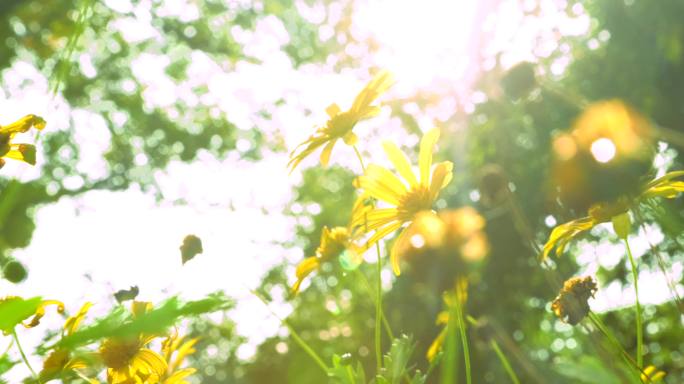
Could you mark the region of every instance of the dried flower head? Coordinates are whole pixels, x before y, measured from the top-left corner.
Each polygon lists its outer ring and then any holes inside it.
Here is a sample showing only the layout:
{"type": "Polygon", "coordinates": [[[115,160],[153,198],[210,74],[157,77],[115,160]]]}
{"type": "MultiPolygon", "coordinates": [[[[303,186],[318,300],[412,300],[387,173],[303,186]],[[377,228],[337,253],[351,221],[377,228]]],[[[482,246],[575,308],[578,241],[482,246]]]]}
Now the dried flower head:
{"type": "Polygon", "coordinates": [[[598,289],[596,283],[590,275],[585,277],[574,277],[566,280],[559,294],[552,303],[552,310],[560,319],[572,325],[578,324],[583,318],[587,316],[590,310],[588,299],[593,298],[595,293],[598,289]]]}

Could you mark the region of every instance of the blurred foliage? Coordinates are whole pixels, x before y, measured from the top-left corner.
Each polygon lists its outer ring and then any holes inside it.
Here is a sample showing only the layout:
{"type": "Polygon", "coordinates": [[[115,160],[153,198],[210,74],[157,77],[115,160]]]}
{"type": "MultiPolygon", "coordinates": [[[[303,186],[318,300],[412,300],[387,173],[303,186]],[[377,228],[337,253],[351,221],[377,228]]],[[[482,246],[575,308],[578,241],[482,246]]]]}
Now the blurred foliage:
{"type": "MultiPolygon", "coordinates": [[[[591,18],[591,30],[584,36],[559,36],[555,51],[507,70],[500,62],[481,74],[473,93],[481,94],[472,111],[455,110],[443,129],[439,158],[456,163],[455,181],[445,192],[440,207],[475,206],[487,219],[486,231],[491,247],[487,260],[470,274],[469,296],[465,311],[475,323],[468,328],[475,382],[501,383],[510,380],[491,345],[496,340],[522,383],[624,383],[622,368],[613,366],[610,348],[592,327],[572,327],[554,318],[549,306],[564,280],[578,273],[577,251],[583,244],[618,241],[602,227],[589,232],[563,256],[551,261],[553,269],[539,267],[539,248],[554,225],[585,215],[581,209],[559,203],[553,179],[553,138],[568,132],[588,102],[621,98],[660,129],[658,155],[668,155],[673,169],[682,169],[681,153],[684,133],[684,3],[679,0],[649,2],[645,0],[568,1],[567,12],[581,4],[591,18]],[[562,59],[571,59],[562,74],[552,68],[562,59]]],[[[5,71],[18,61],[28,61],[49,78],[63,58],[63,48],[79,28],[84,28],[74,48],[74,56],[88,55],[96,73],[68,60],[59,95],[72,110],[86,111],[102,121],[108,133],[105,174],[94,177],[77,166],[82,150],[73,139],[76,127],[68,120],[63,130],[46,130],[40,137],[43,178],[27,182],[0,178],[0,263],[7,281],[22,281],[20,260],[11,258],[11,250],[28,246],[35,228],[34,217],[37,207],[96,189],[125,190],[135,185],[164,197],[155,184],[155,172],[176,161],[191,162],[203,152],[220,159],[235,151],[238,139],[248,140],[255,149],[239,155],[257,161],[263,148],[282,150],[280,143],[265,141],[258,124],[240,131],[217,106],[200,100],[208,93],[207,85],[190,82],[187,73],[194,54],[204,54],[226,71],[233,71],[239,62],[259,63],[232,35],[231,28],[253,29],[259,20],[271,15],[281,20],[290,37],[283,49],[295,67],[324,60],[354,38],[348,29],[351,4],[343,2],[344,16],[335,27],[344,38],[320,40],[317,25],[302,18],[295,1],[235,2],[196,0],[199,17],[190,21],[159,15],[160,2],[152,2],[149,14],[154,31],[163,37],[130,42],[115,25],[117,20],[140,17],[132,12],[119,13],[96,1],[86,24],[77,23],[81,3],[64,1],[4,0],[0,5],[0,70],[5,71]],[[144,80],[132,71],[132,62],[148,52],[167,58],[166,75],[190,94],[167,105],[152,105],[145,97],[144,80]],[[76,189],[65,182],[68,175],[82,181],[76,189]]],[[[287,321],[315,351],[332,364],[332,376],[343,384],[351,376],[365,382],[373,377],[374,294],[371,285],[373,264],[350,270],[329,262],[290,303],[293,310],[287,321]]],[[[190,337],[198,337],[197,354],[189,358],[204,383],[320,383],[328,380],[285,330],[259,345],[255,355],[245,362],[236,353],[247,342],[236,331],[234,322],[225,316],[218,322],[195,318],[189,327],[190,337]]],[[[434,320],[442,310],[441,285],[409,271],[393,281],[385,297],[385,313],[393,331],[413,336],[394,340],[382,335],[388,369],[376,383],[398,383],[398,372],[411,372],[410,383],[421,383],[430,366],[423,356],[440,330],[434,320]]],[[[301,223],[288,246],[303,248],[305,256],[314,254],[323,226],[346,225],[354,199],[353,176],[347,169],[308,169],[287,212],[301,223]]],[[[668,373],[665,383],[684,383],[684,330],[679,309],[670,302],[645,306],[647,362],[668,373]]],[[[644,231],[644,223],[663,232],[665,239],[640,257],[641,269],[658,272],[682,260],[682,197],[669,201],[646,202],[637,207],[634,230],[644,231]]],[[[65,346],[88,342],[106,335],[170,327],[178,318],[227,308],[227,299],[180,304],[172,299],[148,315],[150,322],[138,323],[119,310],[59,342],[65,346]]],[[[603,320],[630,354],[636,351],[633,335],[634,313],[629,307],[606,312],[603,320]]],[[[293,268],[285,262],[266,273],[259,289],[267,298],[289,290],[293,268]]],[[[598,267],[599,288],[630,285],[627,263],[598,267]]],[[[409,135],[419,133],[417,118],[394,102],[390,105],[409,135]]],[[[629,164],[629,171],[647,179],[658,171],[652,164],[629,164]]],[[[626,192],[608,178],[595,177],[595,190],[617,187],[616,195],[626,192]]],[[[17,324],[26,309],[10,309],[20,317],[0,316],[6,330],[17,324]]],[[[417,95],[410,101],[422,108],[436,102],[430,95],[417,95]]],[[[0,375],[16,362],[0,357],[0,375]]],[[[440,382],[438,369],[426,377],[425,383],[440,382]]],[[[427,275],[450,269],[446,266],[435,264],[427,275]]],[[[352,64],[352,58],[340,59],[338,66],[352,64]]]]}

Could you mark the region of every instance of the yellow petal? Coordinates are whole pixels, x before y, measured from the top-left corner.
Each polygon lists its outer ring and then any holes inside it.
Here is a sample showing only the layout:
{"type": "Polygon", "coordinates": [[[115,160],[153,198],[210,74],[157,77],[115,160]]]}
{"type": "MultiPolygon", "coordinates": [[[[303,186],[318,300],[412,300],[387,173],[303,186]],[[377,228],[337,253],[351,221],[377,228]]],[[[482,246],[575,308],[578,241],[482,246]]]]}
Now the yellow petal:
{"type": "Polygon", "coordinates": [[[353,113],[357,114],[361,111],[369,107],[372,102],[381,94],[385,92],[393,83],[393,77],[388,71],[381,71],[368,83],[356,97],[350,110],[353,113]]]}
{"type": "Polygon", "coordinates": [[[353,215],[351,224],[352,228],[361,228],[365,234],[366,233],[385,225],[390,221],[398,219],[398,210],[395,208],[383,208],[381,209],[373,209],[361,215],[353,215]]]}
{"type": "Polygon", "coordinates": [[[405,155],[394,143],[390,142],[383,142],[383,148],[389,159],[392,163],[401,176],[407,181],[410,186],[416,186],[418,183],[414,174],[412,170],[409,162],[405,155]]]}
{"type": "Polygon", "coordinates": [[[339,114],[341,111],[340,107],[335,103],[333,103],[326,108],[326,112],[330,118],[332,118],[339,114]]]}
{"type": "Polygon", "coordinates": [[[93,304],[89,302],[85,302],[77,314],[71,317],[69,317],[65,323],[64,328],[67,334],[73,333],[78,327],[82,321],[85,317],[88,311],[93,304]]]}
{"type": "Polygon", "coordinates": [[[291,293],[294,295],[298,292],[303,281],[307,276],[320,267],[320,262],[317,257],[306,257],[303,261],[299,263],[296,269],[296,274],[297,280],[291,289],[291,293]]]}
{"type": "Polygon", "coordinates": [[[143,347],[136,356],[136,360],[143,363],[149,370],[149,374],[150,373],[159,377],[163,376],[167,369],[167,364],[163,358],[159,354],[143,347]]]}
{"type": "Polygon", "coordinates": [[[384,168],[371,164],[366,170],[365,175],[358,177],[355,182],[356,186],[372,197],[382,200],[393,205],[398,205],[401,196],[405,194],[407,190],[403,183],[393,174],[384,168]]]}
{"type": "Polygon", "coordinates": [[[400,267],[400,250],[405,249],[406,245],[405,243],[409,240],[409,228],[412,226],[410,225],[403,229],[391,248],[390,257],[391,264],[395,275],[399,276],[401,272],[400,267]]]}
{"type": "Polygon", "coordinates": [[[559,225],[553,229],[546,244],[544,245],[543,249],[542,260],[545,260],[553,249],[556,248],[556,254],[558,255],[562,254],[566,244],[575,237],[581,233],[594,227],[597,223],[590,217],[583,217],[585,218],[578,219],[559,225]]]}
{"type": "Polygon", "coordinates": [[[428,361],[432,362],[442,348],[445,339],[447,334],[447,328],[445,327],[435,339],[431,344],[427,352],[426,356],[428,361]]]}
{"type": "Polygon", "coordinates": [[[364,252],[372,246],[381,239],[400,228],[403,223],[399,221],[393,222],[382,228],[377,230],[373,236],[361,247],[359,249],[360,253],[364,252]]]}
{"type": "Polygon", "coordinates": [[[432,164],[433,151],[438,139],[439,139],[440,133],[439,128],[435,128],[425,133],[420,143],[419,163],[420,175],[420,183],[428,188],[430,181],[430,172],[432,164]]]}
{"type": "Polygon", "coordinates": [[[10,158],[28,163],[28,164],[35,165],[36,161],[36,150],[34,145],[28,144],[12,144],[9,151],[2,156],[5,157],[10,158]]]}
{"type": "Polygon", "coordinates": [[[336,142],[336,139],[332,139],[328,143],[324,148],[320,156],[320,161],[323,167],[327,167],[330,157],[331,153],[336,142]]]}
{"type": "Polygon", "coordinates": [[[349,131],[343,138],[343,140],[347,145],[352,146],[356,145],[358,141],[358,137],[351,131],[349,131]]]}
{"type": "Polygon", "coordinates": [[[0,133],[8,133],[13,134],[27,132],[31,127],[35,127],[36,129],[41,130],[46,126],[45,120],[38,116],[30,114],[23,117],[15,122],[10,124],[6,126],[0,127],[0,133]]]}
{"type": "Polygon", "coordinates": [[[438,163],[433,172],[429,189],[430,193],[430,200],[433,201],[436,199],[442,189],[448,185],[451,180],[453,176],[453,163],[446,161],[444,162],[438,163]]]}

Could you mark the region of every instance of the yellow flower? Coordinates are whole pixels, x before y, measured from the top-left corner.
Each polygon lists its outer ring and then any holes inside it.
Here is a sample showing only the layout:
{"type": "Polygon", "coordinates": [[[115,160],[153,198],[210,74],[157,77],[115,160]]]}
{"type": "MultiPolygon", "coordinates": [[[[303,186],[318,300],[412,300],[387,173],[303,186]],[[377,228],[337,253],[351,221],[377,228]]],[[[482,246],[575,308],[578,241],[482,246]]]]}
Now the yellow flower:
{"type": "MultiPolygon", "coordinates": [[[[87,367],[87,363],[84,359],[76,357],[72,358],[69,350],[60,348],[57,348],[49,354],[43,364],[43,368],[39,374],[40,380],[45,382],[70,373],[78,369],[82,369],[87,367]]],[[[77,329],[85,317],[93,303],[86,302],[81,308],[77,314],[67,319],[64,325],[62,333],[62,337],[73,334],[77,329]]]]}
{"type": "MultiPolygon", "coordinates": [[[[556,226],[551,233],[546,243],[543,248],[542,256],[542,260],[546,259],[555,248],[555,254],[561,255],[569,242],[580,234],[588,230],[601,223],[613,221],[615,229],[618,229],[616,219],[625,214],[629,211],[631,207],[636,206],[643,201],[650,198],[662,197],[671,199],[676,197],[680,192],[684,192],[684,182],[675,179],[684,176],[684,171],[674,171],[667,174],[644,185],[641,190],[638,196],[632,199],[627,197],[623,197],[612,203],[598,203],[589,208],[589,216],[581,218],[556,226]]],[[[624,237],[619,233],[619,237],[624,237]]]]}
{"type": "Polygon", "coordinates": [[[164,384],[188,384],[184,379],[197,371],[193,368],[180,368],[186,357],[195,352],[194,346],[199,339],[195,338],[185,341],[183,336],[179,337],[176,333],[166,338],[162,343],[162,351],[164,358],[169,364],[168,369],[161,381],[164,384]]]}
{"type": "Polygon", "coordinates": [[[31,114],[25,116],[13,123],[5,126],[0,126],[0,169],[5,163],[4,157],[19,160],[34,165],[36,158],[36,153],[35,146],[30,144],[16,144],[12,142],[17,133],[22,133],[27,132],[31,127],[41,130],[46,126],[46,122],[40,117],[31,114]]]}
{"type": "Polygon", "coordinates": [[[641,376],[641,381],[645,383],[649,383],[654,384],[662,382],[666,374],[664,371],[660,371],[654,365],[650,365],[643,369],[641,376]]]}
{"type": "MultiPolygon", "coordinates": [[[[157,383],[165,374],[167,370],[167,364],[163,357],[146,347],[157,336],[140,334],[136,337],[128,339],[111,338],[104,341],[101,346],[99,352],[103,362],[107,367],[107,379],[109,384],[136,383],[140,382],[157,383]]],[[[133,301],[132,310],[134,317],[140,316],[151,309],[151,303],[133,301]]]]}
{"type": "Polygon", "coordinates": [[[436,319],[436,324],[444,326],[441,331],[431,344],[426,353],[428,361],[432,362],[440,351],[441,351],[448,332],[447,326],[450,318],[450,310],[455,304],[457,299],[460,303],[462,309],[467,300],[468,292],[468,279],[460,279],[456,281],[455,288],[450,292],[445,292],[443,296],[443,301],[447,308],[448,309],[439,313],[436,319]]]}
{"type": "Polygon", "coordinates": [[[608,100],[591,104],[582,114],[574,125],[572,134],[580,150],[591,152],[598,162],[606,162],[612,160],[602,153],[601,145],[607,145],[606,149],[614,148],[615,156],[623,156],[635,158],[651,158],[650,148],[652,143],[652,128],[646,119],[619,100],[608,100]]]}
{"type": "Polygon", "coordinates": [[[404,252],[412,255],[416,255],[428,252],[436,252],[450,257],[457,251],[464,260],[473,262],[481,260],[486,254],[489,248],[486,236],[483,231],[485,224],[485,219],[478,214],[476,210],[470,207],[465,207],[453,210],[446,210],[435,213],[431,211],[422,211],[417,214],[412,225],[407,230],[405,249],[398,250],[403,256],[404,252]]]}
{"type": "MultiPolygon", "coordinates": [[[[354,237],[373,231],[375,232],[360,250],[365,251],[378,241],[406,224],[411,223],[419,212],[431,209],[441,190],[451,181],[453,164],[448,161],[438,163],[432,171],[432,160],[434,147],[439,137],[439,129],[433,129],[426,133],[421,140],[419,158],[419,180],[415,175],[407,158],[394,143],[384,142],[383,147],[388,157],[404,181],[385,168],[372,164],[368,166],[364,174],[355,180],[355,186],[363,191],[361,198],[364,202],[369,196],[393,206],[389,208],[368,207],[368,204],[357,203],[353,212],[351,226],[354,231],[354,237]]],[[[399,256],[398,251],[406,240],[407,229],[404,229],[395,242],[390,253],[392,267],[396,275],[400,274],[399,256]]]]}
{"type": "Polygon", "coordinates": [[[291,289],[293,295],[299,292],[301,284],[306,277],[314,271],[318,270],[323,263],[332,260],[341,255],[346,249],[356,254],[355,247],[350,241],[350,235],[347,227],[335,227],[330,230],[327,226],[323,228],[321,236],[320,244],[316,251],[314,256],[305,258],[302,262],[299,263],[296,269],[296,274],[297,280],[291,289]]]}
{"type": "Polygon", "coordinates": [[[382,71],[367,84],[356,97],[350,109],[343,112],[335,102],[325,109],[329,119],[324,126],[317,128],[314,134],[300,144],[291,152],[288,164],[290,172],[296,168],[299,163],[317,149],[325,144],[320,156],[321,165],[327,166],[333,148],[337,140],[342,139],[347,145],[354,145],[358,140],[352,130],[359,121],[367,119],[377,115],[381,109],[377,106],[370,105],[393,84],[393,78],[388,72],[382,71]]]}

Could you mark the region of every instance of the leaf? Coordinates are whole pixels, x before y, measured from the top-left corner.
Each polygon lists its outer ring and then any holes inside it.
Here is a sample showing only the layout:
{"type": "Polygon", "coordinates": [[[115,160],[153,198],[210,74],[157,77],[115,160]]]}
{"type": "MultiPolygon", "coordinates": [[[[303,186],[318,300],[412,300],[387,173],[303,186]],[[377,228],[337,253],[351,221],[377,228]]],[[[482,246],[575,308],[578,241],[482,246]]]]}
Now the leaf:
{"type": "Polygon", "coordinates": [[[132,286],[127,290],[120,290],[113,294],[118,303],[123,303],[121,302],[133,300],[138,296],[139,292],[139,287],[137,286],[132,286]]]}
{"type": "Polygon", "coordinates": [[[198,236],[190,234],[185,237],[181,246],[180,247],[182,262],[183,265],[188,261],[194,258],[198,254],[202,254],[203,250],[201,239],[198,236]]]}
{"type": "Polygon", "coordinates": [[[169,299],[158,307],[151,310],[134,318],[120,307],[105,317],[98,320],[92,326],[83,328],[79,331],[65,337],[54,346],[57,347],[70,349],[80,345],[86,345],[98,340],[111,337],[124,338],[136,337],[141,334],[162,334],[180,319],[186,317],[191,317],[207,313],[230,309],[233,305],[233,301],[221,294],[214,294],[204,299],[184,303],[176,297],[169,299]]]}
{"type": "Polygon", "coordinates": [[[352,368],[351,354],[348,353],[341,356],[335,354],[332,358],[332,367],[328,373],[333,382],[343,384],[365,384],[366,382],[364,369],[361,363],[357,361],[356,369],[352,368]]]}
{"type": "Polygon", "coordinates": [[[384,357],[384,368],[381,373],[382,377],[387,380],[386,383],[399,384],[401,379],[404,375],[409,370],[407,366],[415,345],[411,336],[403,335],[402,336],[393,340],[390,350],[384,357]]]}
{"type": "Polygon", "coordinates": [[[0,301],[0,330],[7,334],[12,333],[14,328],[24,320],[33,315],[39,307],[42,301],[41,297],[36,297],[25,300],[19,297],[10,297],[0,301]]]}

